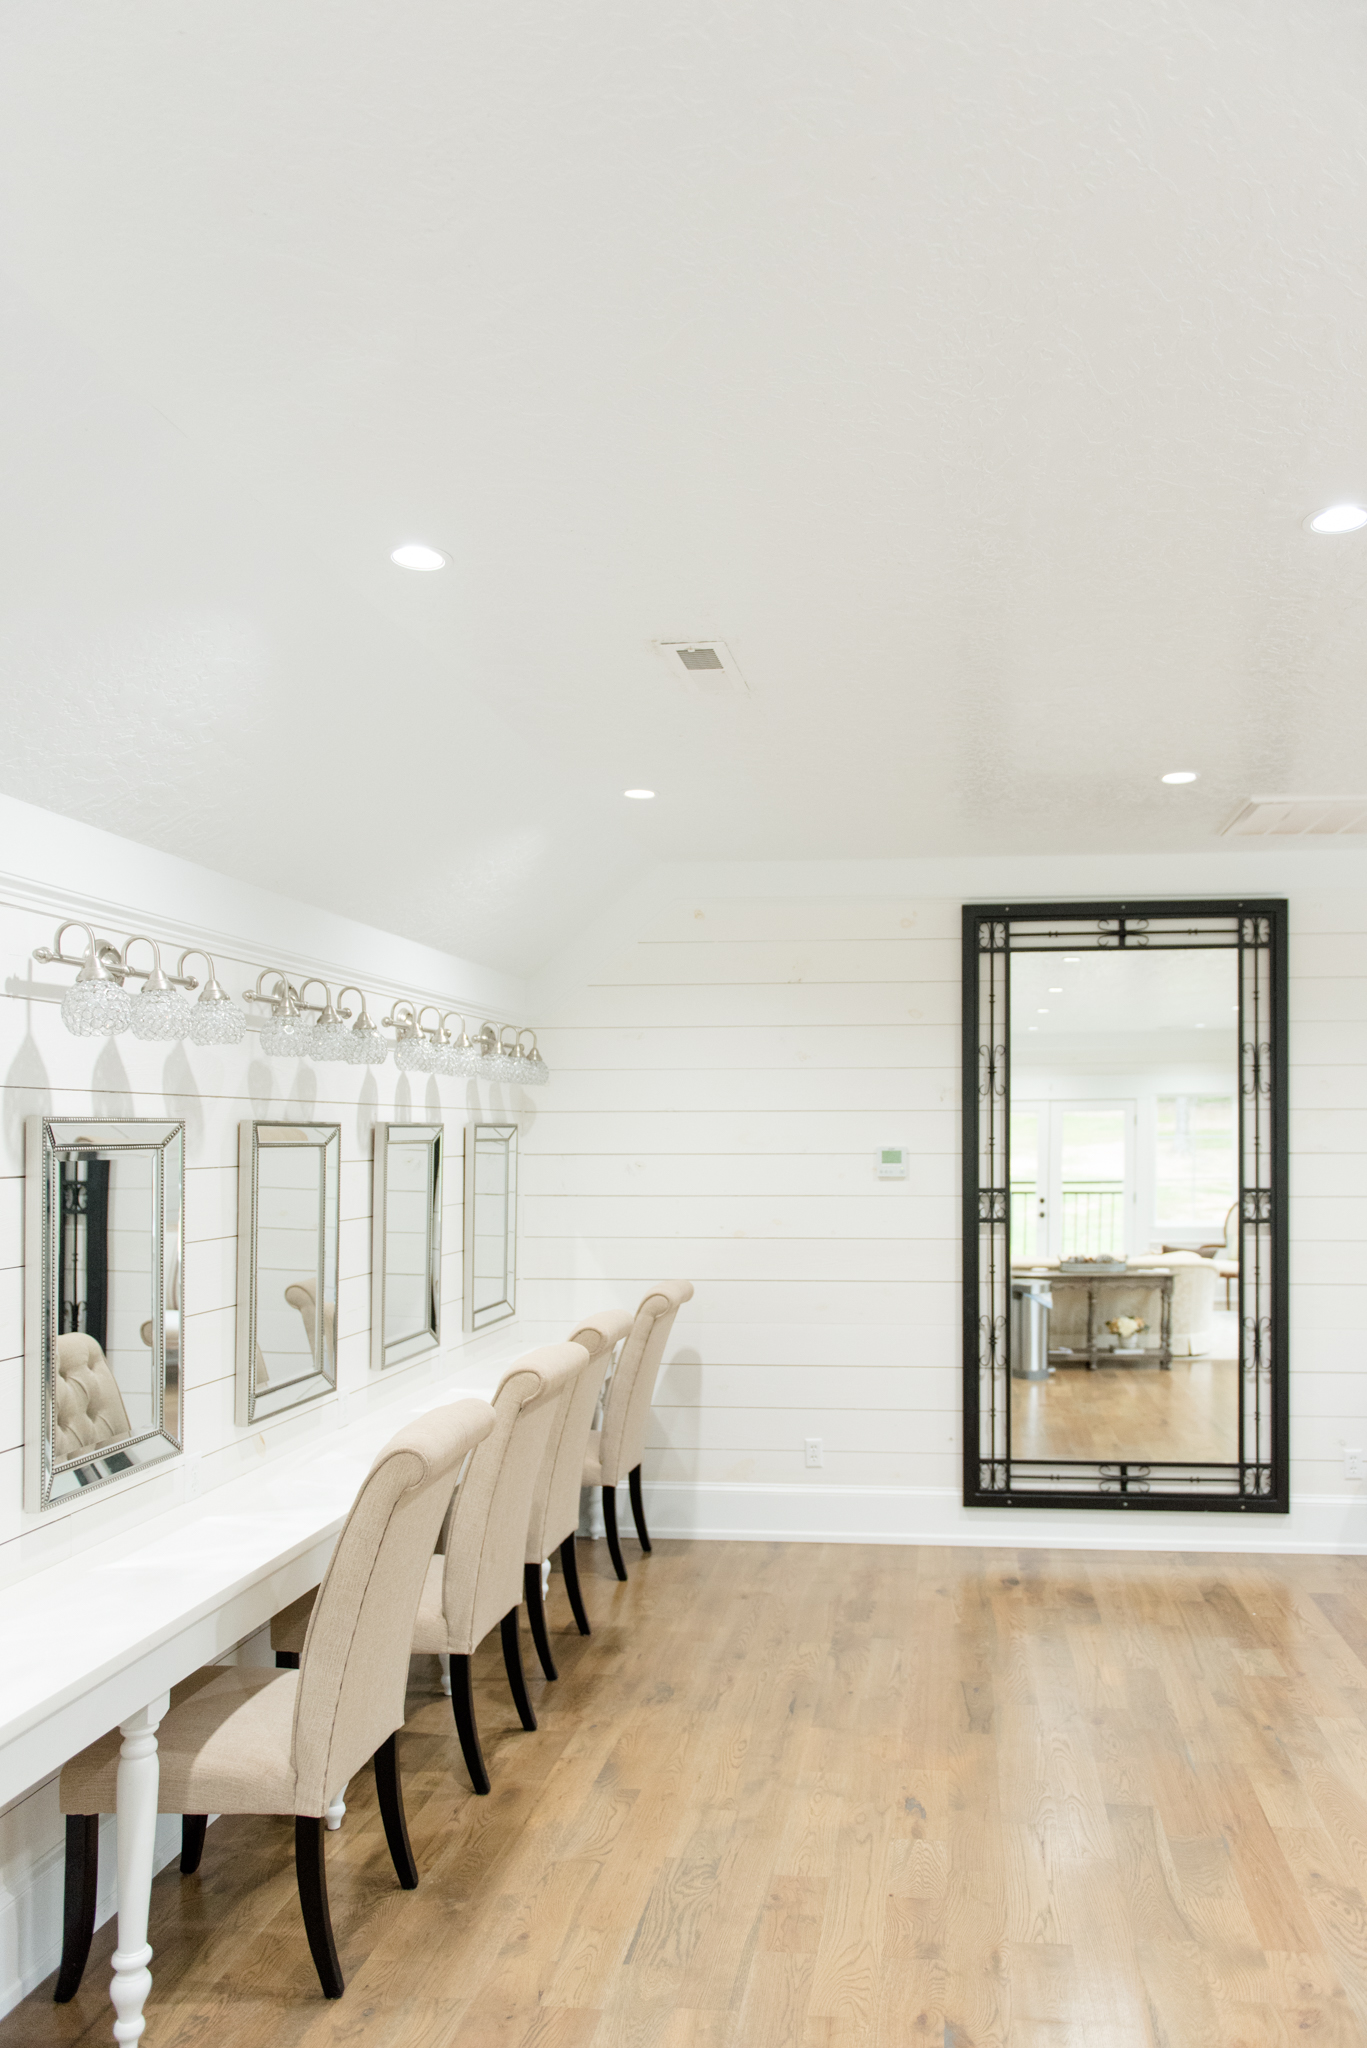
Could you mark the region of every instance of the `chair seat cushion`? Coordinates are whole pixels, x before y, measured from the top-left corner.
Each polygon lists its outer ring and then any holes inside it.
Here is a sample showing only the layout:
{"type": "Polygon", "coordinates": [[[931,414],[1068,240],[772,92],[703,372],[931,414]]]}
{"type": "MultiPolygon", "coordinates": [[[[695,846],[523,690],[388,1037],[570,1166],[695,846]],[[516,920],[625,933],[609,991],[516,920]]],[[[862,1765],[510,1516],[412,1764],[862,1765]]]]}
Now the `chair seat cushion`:
{"type": "Polygon", "coordinates": [[[592,1431],[589,1436],[584,1465],[583,1486],[599,1486],[603,1485],[601,1456],[602,1446],[602,1431],[592,1431]]]}
{"type": "MultiPolygon", "coordinates": [[[[157,1732],[160,1769],[158,1811],[169,1814],[295,1814],[295,1776],[291,1761],[293,1719],[300,1673],[229,1666],[167,1714],[157,1732]]],[[[116,1811],[116,1776],[122,1737],[116,1728],[67,1763],[60,1778],[60,1810],[66,1814],[108,1814],[116,1811]]]]}

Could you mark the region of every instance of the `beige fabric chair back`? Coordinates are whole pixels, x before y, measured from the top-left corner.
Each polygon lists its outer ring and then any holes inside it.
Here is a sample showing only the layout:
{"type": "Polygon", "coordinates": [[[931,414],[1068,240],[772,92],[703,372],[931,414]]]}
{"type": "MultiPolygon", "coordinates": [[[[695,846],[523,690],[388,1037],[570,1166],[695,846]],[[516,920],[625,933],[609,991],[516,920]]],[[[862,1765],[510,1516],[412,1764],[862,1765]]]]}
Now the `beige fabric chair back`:
{"type": "Polygon", "coordinates": [[[100,1345],[93,1337],[83,1333],[58,1334],[53,1441],[55,1457],[61,1461],[78,1458],[131,1435],[131,1426],[120,1390],[100,1345]]]}
{"type": "Polygon", "coordinates": [[[446,1539],[442,1602],[450,1652],[470,1655],[491,1629],[522,1601],[525,1547],[532,1500],[556,1411],[571,1382],[587,1368],[588,1354],[583,1345],[566,1343],[532,1349],[506,1373],[494,1397],[496,1428],[475,1456],[459,1489],[446,1539]]]}
{"type": "Polygon", "coordinates": [[[569,1342],[583,1346],[589,1355],[589,1366],[567,1386],[550,1427],[546,1453],[539,1473],[528,1527],[525,1562],[540,1563],[577,1530],[585,1453],[599,1396],[614,1350],[632,1327],[630,1313],[608,1309],[584,1320],[572,1334],[569,1342]]]}
{"type": "Polygon", "coordinates": [[[670,1281],[652,1288],[641,1301],[605,1394],[601,1452],[602,1478],[604,1486],[616,1486],[642,1461],[654,1390],[666,1343],[679,1307],[693,1296],[693,1287],[688,1281],[670,1281]]]}
{"type": "Polygon", "coordinates": [[[495,1430],[495,1414],[487,1401],[469,1397],[425,1414],[398,1433],[378,1455],[347,1517],[313,1607],[301,1655],[292,1744],[298,1815],[323,1815],[331,1799],[404,1721],[409,1658],[419,1599],[435,1543],[465,1457],[495,1430]]]}

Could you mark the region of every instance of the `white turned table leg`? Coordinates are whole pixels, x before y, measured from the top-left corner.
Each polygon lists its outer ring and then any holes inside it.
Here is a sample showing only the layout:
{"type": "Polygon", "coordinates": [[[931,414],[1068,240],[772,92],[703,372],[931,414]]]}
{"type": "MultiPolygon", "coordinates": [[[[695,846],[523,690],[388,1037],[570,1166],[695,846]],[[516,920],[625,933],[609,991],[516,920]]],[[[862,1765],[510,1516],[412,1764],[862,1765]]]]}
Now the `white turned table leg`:
{"type": "Polygon", "coordinates": [[[442,1692],[447,1696],[451,1696],[452,1686],[449,1656],[444,1655],[439,1658],[440,1668],[440,1684],[442,1692]]]}
{"type": "Polygon", "coordinates": [[[344,1786],[335,1797],[327,1808],[325,1814],[326,1826],[328,1830],[334,1831],[340,1828],[346,1810],[345,1799],[346,1786],[344,1786]]]}
{"type": "Polygon", "coordinates": [[[111,1997],[117,2016],[112,2034],[120,2044],[136,2043],[144,2030],[143,2009],[153,1981],[148,1967],[152,1954],[147,1938],[158,1807],[159,1766],[156,1730],[169,1707],[169,1695],[164,1694],[120,1724],[122,1743],[116,1783],[118,1893],[118,1944],[114,1953],[111,1997]]]}

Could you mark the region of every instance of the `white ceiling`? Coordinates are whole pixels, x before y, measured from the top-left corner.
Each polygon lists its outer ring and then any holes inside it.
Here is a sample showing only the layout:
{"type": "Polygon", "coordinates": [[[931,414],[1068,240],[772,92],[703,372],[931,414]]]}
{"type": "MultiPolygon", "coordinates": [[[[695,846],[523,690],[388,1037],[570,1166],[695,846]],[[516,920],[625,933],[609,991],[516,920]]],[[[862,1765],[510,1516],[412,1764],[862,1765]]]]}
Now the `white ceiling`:
{"type": "Polygon", "coordinates": [[[15,0],[0,27],[0,264],[8,283],[0,394],[10,433],[0,557],[1,788],[253,880],[506,967],[528,968],[654,860],[1205,848],[1240,796],[1367,788],[1367,537],[1312,540],[1304,513],[1367,492],[1367,260],[1361,220],[1367,17],[1347,0],[1141,0],[1103,13],[1068,0],[703,0],[642,6],[639,0],[234,0],[15,0]],[[652,638],[726,637],[752,689],[747,699],[688,693],[648,651],[652,638]],[[405,576],[386,557],[406,537],[450,551],[443,576],[405,576]],[[1202,771],[1187,790],[1156,781],[1173,766],[1202,771]]]}

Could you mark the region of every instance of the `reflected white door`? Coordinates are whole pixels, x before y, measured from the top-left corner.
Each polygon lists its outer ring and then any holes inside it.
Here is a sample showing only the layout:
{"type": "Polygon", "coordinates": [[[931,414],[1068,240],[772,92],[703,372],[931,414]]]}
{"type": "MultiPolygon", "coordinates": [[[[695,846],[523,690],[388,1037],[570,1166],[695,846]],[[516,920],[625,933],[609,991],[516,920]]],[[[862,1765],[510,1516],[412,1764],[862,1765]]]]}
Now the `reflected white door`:
{"type": "Polygon", "coordinates": [[[1135,1173],[1136,1105],[1132,1098],[1089,1101],[1018,1101],[1011,1108],[1011,1258],[1016,1259],[1053,1258],[1127,1252],[1138,1247],[1135,1173]]]}

